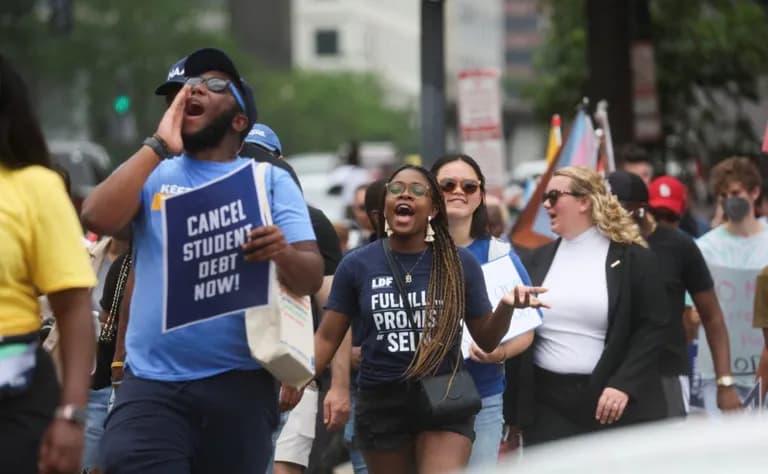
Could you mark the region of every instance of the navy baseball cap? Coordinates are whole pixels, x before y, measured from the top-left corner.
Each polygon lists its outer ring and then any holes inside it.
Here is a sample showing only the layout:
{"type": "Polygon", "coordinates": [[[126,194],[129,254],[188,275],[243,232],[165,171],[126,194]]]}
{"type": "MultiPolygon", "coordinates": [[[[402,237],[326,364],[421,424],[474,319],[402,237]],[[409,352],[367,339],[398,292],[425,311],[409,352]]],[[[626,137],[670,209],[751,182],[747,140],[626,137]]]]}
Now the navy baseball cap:
{"type": "Polygon", "coordinates": [[[261,123],[255,123],[245,139],[246,142],[253,143],[273,152],[277,152],[278,154],[282,154],[282,147],[279,139],[275,132],[269,127],[261,123]]]}
{"type": "Polygon", "coordinates": [[[177,92],[179,88],[183,86],[186,80],[185,71],[185,65],[187,58],[186,55],[170,67],[165,82],[156,88],[155,93],[157,95],[166,96],[173,92],[177,92]]]}
{"type": "Polygon", "coordinates": [[[223,51],[213,48],[204,48],[196,51],[187,56],[184,66],[184,74],[186,78],[199,76],[204,73],[210,71],[220,71],[230,76],[236,88],[239,92],[240,96],[236,101],[245,104],[245,113],[249,120],[249,128],[257,121],[257,113],[251,90],[244,79],[240,74],[232,61],[223,51]]]}
{"type": "Polygon", "coordinates": [[[641,178],[631,173],[621,170],[612,173],[608,176],[608,180],[610,187],[610,192],[616,196],[618,200],[624,202],[647,203],[649,198],[648,190],[641,178]]]}

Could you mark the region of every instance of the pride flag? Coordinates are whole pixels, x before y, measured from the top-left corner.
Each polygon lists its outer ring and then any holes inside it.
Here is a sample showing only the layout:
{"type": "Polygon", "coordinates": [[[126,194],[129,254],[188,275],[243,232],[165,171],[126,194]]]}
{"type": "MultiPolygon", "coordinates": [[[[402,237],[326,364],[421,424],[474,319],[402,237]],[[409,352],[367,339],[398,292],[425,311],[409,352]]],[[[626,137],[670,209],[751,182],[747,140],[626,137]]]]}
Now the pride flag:
{"type": "Polygon", "coordinates": [[[597,162],[597,143],[592,122],[586,111],[586,107],[582,106],[579,109],[564,143],[544,174],[512,230],[510,234],[510,239],[515,245],[525,248],[533,248],[547,243],[557,237],[550,231],[550,220],[542,205],[542,197],[549,180],[556,169],[568,166],[587,166],[595,169],[597,162]]]}

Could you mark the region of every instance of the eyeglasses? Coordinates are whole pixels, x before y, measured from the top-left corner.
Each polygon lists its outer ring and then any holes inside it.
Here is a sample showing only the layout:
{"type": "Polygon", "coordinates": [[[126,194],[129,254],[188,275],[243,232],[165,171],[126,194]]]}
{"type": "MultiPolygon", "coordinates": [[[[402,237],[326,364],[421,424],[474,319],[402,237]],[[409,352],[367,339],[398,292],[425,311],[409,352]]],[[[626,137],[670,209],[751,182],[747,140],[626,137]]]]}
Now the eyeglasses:
{"type": "Polygon", "coordinates": [[[553,189],[543,194],[543,202],[548,201],[551,207],[554,207],[559,199],[563,195],[568,195],[576,197],[583,197],[585,194],[572,192],[553,189]]]}
{"type": "Polygon", "coordinates": [[[475,180],[467,179],[459,181],[455,179],[451,178],[445,178],[440,181],[440,186],[442,191],[447,193],[452,192],[459,186],[460,186],[463,192],[468,195],[474,194],[478,190],[480,186],[480,182],[475,180]]]}
{"type": "Polygon", "coordinates": [[[238,104],[243,111],[246,111],[245,104],[239,92],[232,82],[232,81],[216,77],[191,77],[186,80],[186,85],[193,87],[204,84],[209,91],[217,93],[222,93],[228,89],[231,91],[238,104]]]}
{"type": "Polygon", "coordinates": [[[398,181],[386,183],[386,188],[389,193],[396,196],[403,194],[407,188],[410,193],[411,194],[416,197],[422,197],[426,195],[428,191],[428,187],[426,185],[419,183],[410,183],[408,184],[398,181]]]}

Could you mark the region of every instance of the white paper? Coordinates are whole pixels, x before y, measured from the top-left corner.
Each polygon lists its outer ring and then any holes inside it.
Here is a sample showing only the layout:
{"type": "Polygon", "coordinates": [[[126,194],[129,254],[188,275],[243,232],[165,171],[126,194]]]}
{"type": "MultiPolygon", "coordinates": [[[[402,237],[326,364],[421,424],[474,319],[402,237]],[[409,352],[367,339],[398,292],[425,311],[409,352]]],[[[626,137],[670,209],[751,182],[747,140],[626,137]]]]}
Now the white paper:
{"type": "MultiPolygon", "coordinates": [[[[504,256],[482,265],[489,300],[494,310],[502,298],[516,286],[524,284],[510,256],[504,256]]],[[[531,308],[515,309],[513,314],[508,332],[501,338],[501,344],[535,328],[542,324],[542,320],[538,310],[531,308]]],[[[470,357],[469,352],[470,345],[474,342],[465,324],[463,330],[461,349],[465,359],[470,357]]]]}

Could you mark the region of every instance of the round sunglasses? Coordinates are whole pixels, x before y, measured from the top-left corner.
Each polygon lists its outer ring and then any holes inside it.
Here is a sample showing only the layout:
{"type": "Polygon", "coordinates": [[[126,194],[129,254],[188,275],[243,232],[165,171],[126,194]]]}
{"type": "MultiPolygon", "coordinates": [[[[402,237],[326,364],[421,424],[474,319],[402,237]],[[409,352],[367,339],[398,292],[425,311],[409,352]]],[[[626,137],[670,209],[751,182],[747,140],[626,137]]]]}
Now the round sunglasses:
{"type": "Polygon", "coordinates": [[[394,181],[386,184],[386,188],[389,194],[397,196],[403,194],[407,188],[410,194],[417,197],[422,197],[426,195],[429,189],[426,185],[419,183],[411,183],[407,184],[403,182],[399,181],[394,181]]]}
{"type": "Polygon", "coordinates": [[[227,90],[231,91],[238,104],[244,112],[246,109],[245,104],[239,92],[232,82],[232,81],[216,77],[191,77],[186,80],[185,84],[191,87],[193,87],[204,84],[209,91],[216,93],[222,93],[227,90]]]}
{"type": "Polygon", "coordinates": [[[453,192],[458,187],[467,195],[475,194],[480,187],[480,182],[475,180],[469,179],[457,180],[453,178],[443,178],[439,183],[441,190],[446,193],[453,192]]]}
{"type": "Polygon", "coordinates": [[[582,193],[578,193],[554,189],[543,194],[543,203],[548,201],[551,207],[554,207],[562,195],[568,195],[576,197],[582,197],[585,195],[582,193]]]}

